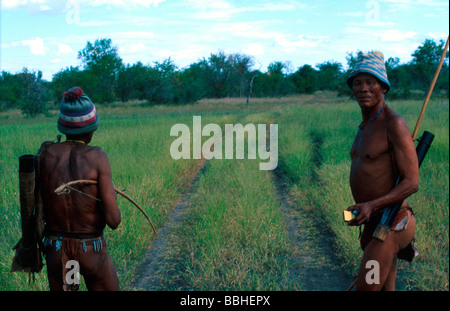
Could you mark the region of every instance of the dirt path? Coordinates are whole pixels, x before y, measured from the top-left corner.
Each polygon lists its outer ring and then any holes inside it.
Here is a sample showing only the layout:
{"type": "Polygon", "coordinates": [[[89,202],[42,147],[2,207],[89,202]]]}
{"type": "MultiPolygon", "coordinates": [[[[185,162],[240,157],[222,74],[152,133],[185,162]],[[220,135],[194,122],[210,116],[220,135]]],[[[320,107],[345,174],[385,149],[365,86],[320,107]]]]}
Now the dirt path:
{"type": "Polygon", "coordinates": [[[282,211],[285,216],[286,225],[291,244],[294,249],[294,257],[290,259],[290,277],[301,284],[301,290],[308,291],[345,291],[355,279],[341,269],[341,264],[332,247],[333,239],[331,234],[324,223],[316,216],[291,202],[285,180],[276,169],[272,175],[277,192],[282,205],[282,211]]]}
{"type": "MultiPolygon", "coordinates": [[[[154,291],[167,289],[164,278],[164,274],[167,267],[167,260],[164,256],[167,247],[175,228],[181,225],[186,218],[189,211],[189,205],[192,194],[195,192],[200,175],[203,173],[207,166],[207,161],[203,160],[198,162],[194,173],[187,182],[182,192],[178,203],[170,215],[168,220],[165,225],[158,230],[156,239],[152,244],[140,266],[136,270],[136,278],[132,285],[135,289],[139,290],[154,291]]],[[[184,287],[182,283],[176,287],[184,287]]]]}
{"type": "MultiPolygon", "coordinates": [[[[344,291],[355,280],[340,269],[341,265],[332,248],[332,235],[320,221],[292,203],[289,197],[287,188],[284,179],[275,171],[272,175],[276,190],[281,203],[291,244],[294,249],[294,257],[289,259],[290,269],[290,277],[298,283],[302,284],[301,290],[308,291],[344,291]]],[[[136,278],[132,285],[137,290],[155,291],[160,290],[168,290],[165,278],[169,258],[164,257],[170,239],[174,239],[172,235],[176,227],[182,225],[188,215],[191,196],[195,192],[200,175],[206,170],[207,162],[203,161],[198,167],[197,173],[188,183],[182,194],[179,202],[175,207],[166,224],[158,230],[158,236],[148,251],[142,263],[136,270],[136,278]]],[[[181,289],[185,288],[185,282],[180,279],[177,284],[171,284],[171,287],[181,289]]]]}
{"type": "MultiPolygon", "coordinates": [[[[294,282],[301,285],[301,290],[308,291],[345,291],[355,279],[341,269],[341,264],[332,247],[333,239],[331,234],[321,219],[296,204],[292,204],[284,178],[277,168],[272,174],[272,179],[276,188],[277,194],[282,206],[282,211],[285,217],[287,231],[294,251],[294,257],[289,259],[290,276],[294,282]]],[[[177,271],[178,276],[175,281],[171,280],[172,284],[167,284],[167,270],[170,269],[171,261],[181,259],[164,258],[170,243],[178,238],[173,235],[177,227],[181,226],[188,216],[191,196],[195,193],[199,178],[206,168],[208,161],[198,161],[196,168],[186,184],[178,202],[165,225],[159,229],[157,237],[148,251],[142,263],[136,270],[136,278],[132,286],[138,290],[163,290],[180,289],[189,290],[187,285],[188,281],[183,279],[183,271],[177,271]]],[[[316,169],[320,168],[321,162],[321,142],[320,135],[311,135],[313,143],[313,159],[316,169]]],[[[319,183],[317,174],[312,171],[312,179],[314,183],[319,183]]],[[[178,270],[181,265],[175,262],[173,264],[178,270]]]]}

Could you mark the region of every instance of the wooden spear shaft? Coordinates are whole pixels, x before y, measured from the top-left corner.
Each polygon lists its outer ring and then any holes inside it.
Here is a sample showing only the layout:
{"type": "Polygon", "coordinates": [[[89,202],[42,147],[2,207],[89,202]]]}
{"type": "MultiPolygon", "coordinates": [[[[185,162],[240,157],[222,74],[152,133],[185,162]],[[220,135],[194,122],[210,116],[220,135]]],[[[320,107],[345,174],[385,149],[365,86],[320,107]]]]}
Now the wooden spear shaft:
{"type": "Polygon", "coordinates": [[[420,113],[419,117],[412,135],[413,140],[417,139],[416,138],[419,127],[424,114],[429,100],[433,91],[435,84],[437,80],[444,61],[449,44],[449,37],[448,37],[442,54],[441,57],[438,67],[436,71],[429,89],[420,113]]]}

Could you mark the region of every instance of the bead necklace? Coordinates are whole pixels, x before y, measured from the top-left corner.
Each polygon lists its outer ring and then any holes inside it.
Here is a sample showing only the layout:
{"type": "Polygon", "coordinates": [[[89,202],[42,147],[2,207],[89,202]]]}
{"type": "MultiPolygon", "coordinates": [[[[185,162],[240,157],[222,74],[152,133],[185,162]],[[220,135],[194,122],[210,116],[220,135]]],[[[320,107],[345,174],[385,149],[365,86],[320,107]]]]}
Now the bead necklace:
{"type": "Polygon", "coordinates": [[[68,140],[67,138],[66,142],[75,142],[85,144],[85,142],[80,140],[68,140]]]}
{"type": "Polygon", "coordinates": [[[388,105],[386,103],[383,108],[371,119],[369,121],[365,122],[364,121],[360,123],[359,127],[362,131],[363,130],[365,126],[366,126],[377,118],[385,109],[388,105]]]}

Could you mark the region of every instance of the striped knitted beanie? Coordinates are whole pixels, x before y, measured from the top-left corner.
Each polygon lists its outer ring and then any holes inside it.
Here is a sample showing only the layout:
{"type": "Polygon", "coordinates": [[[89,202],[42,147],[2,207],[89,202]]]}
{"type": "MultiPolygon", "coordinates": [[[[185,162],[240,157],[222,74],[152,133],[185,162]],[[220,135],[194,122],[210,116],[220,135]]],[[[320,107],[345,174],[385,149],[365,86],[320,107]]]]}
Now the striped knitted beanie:
{"type": "Polygon", "coordinates": [[[74,87],[65,92],[61,102],[59,119],[58,120],[58,130],[64,134],[69,135],[80,135],[92,132],[96,130],[100,124],[100,120],[96,112],[95,106],[88,96],[84,94],[82,89],[78,87],[74,87]]]}
{"type": "Polygon", "coordinates": [[[367,54],[362,54],[358,56],[357,62],[355,66],[347,79],[347,83],[350,88],[352,88],[352,82],[354,77],[360,73],[368,73],[373,75],[377,78],[387,87],[388,92],[390,88],[390,84],[388,80],[384,59],[383,53],[375,51],[367,54]]]}

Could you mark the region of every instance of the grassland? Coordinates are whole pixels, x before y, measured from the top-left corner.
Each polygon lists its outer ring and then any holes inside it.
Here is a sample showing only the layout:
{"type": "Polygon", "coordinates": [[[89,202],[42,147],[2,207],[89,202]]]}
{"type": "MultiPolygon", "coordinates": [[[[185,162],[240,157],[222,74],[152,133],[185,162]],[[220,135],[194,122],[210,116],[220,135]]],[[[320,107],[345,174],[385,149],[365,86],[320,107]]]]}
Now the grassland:
{"type": "MultiPolygon", "coordinates": [[[[298,206],[322,218],[334,235],[336,250],[349,273],[355,274],[361,256],[357,229],[346,226],[342,221],[341,211],[353,203],[348,185],[349,163],[348,153],[360,119],[359,110],[352,101],[325,93],[319,94],[289,98],[252,100],[248,106],[243,99],[204,100],[192,105],[180,106],[144,106],[139,104],[98,106],[102,123],[91,144],[100,146],[107,152],[112,166],[114,184],[126,192],[143,206],[157,228],[164,226],[170,212],[178,201],[185,182],[195,173],[195,160],[174,160],[170,157],[169,148],[173,138],[169,136],[171,126],[177,123],[192,125],[192,115],[202,115],[202,123],[263,123],[274,122],[279,125],[279,170],[289,181],[289,195],[298,206]]],[[[176,264],[168,268],[166,289],[177,289],[177,280],[182,279],[184,288],[208,290],[292,290],[301,289],[302,280],[289,280],[287,259],[291,254],[284,222],[270,172],[258,170],[258,160],[211,160],[204,174],[200,176],[198,187],[192,197],[188,222],[178,229],[176,243],[168,256],[179,257],[176,264]]],[[[449,154],[448,101],[436,100],[430,103],[420,130],[428,130],[436,135],[435,141],[421,168],[420,190],[408,200],[414,208],[417,218],[417,244],[421,255],[410,265],[401,265],[407,280],[399,289],[448,290],[448,190],[449,154]]],[[[55,139],[57,110],[36,119],[25,119],[16,111],[1,112],[0,206],[2,213],[0,228],[3,241],[0,247],[0,290],[44,290],[48,289],[45,272],[39,274],[34,285],[28,285],[27,274],[8,273],[13,255],[12,248],[20,237],[20,226],[17,165],[19,155],[36,152],[42,141],[55,139]]],[[[105,234],[110,252],[119,274],[120,284],[123,289],[131,289],[136,268],[155,237],[142,215],[126,201],[118,198],[123,221],[116,231],[106,230],[105,234]]],[[[421,107],[421,101],[400,101],[389,103],[392,108],[402,114],[412,130],[421,107]]]]}

